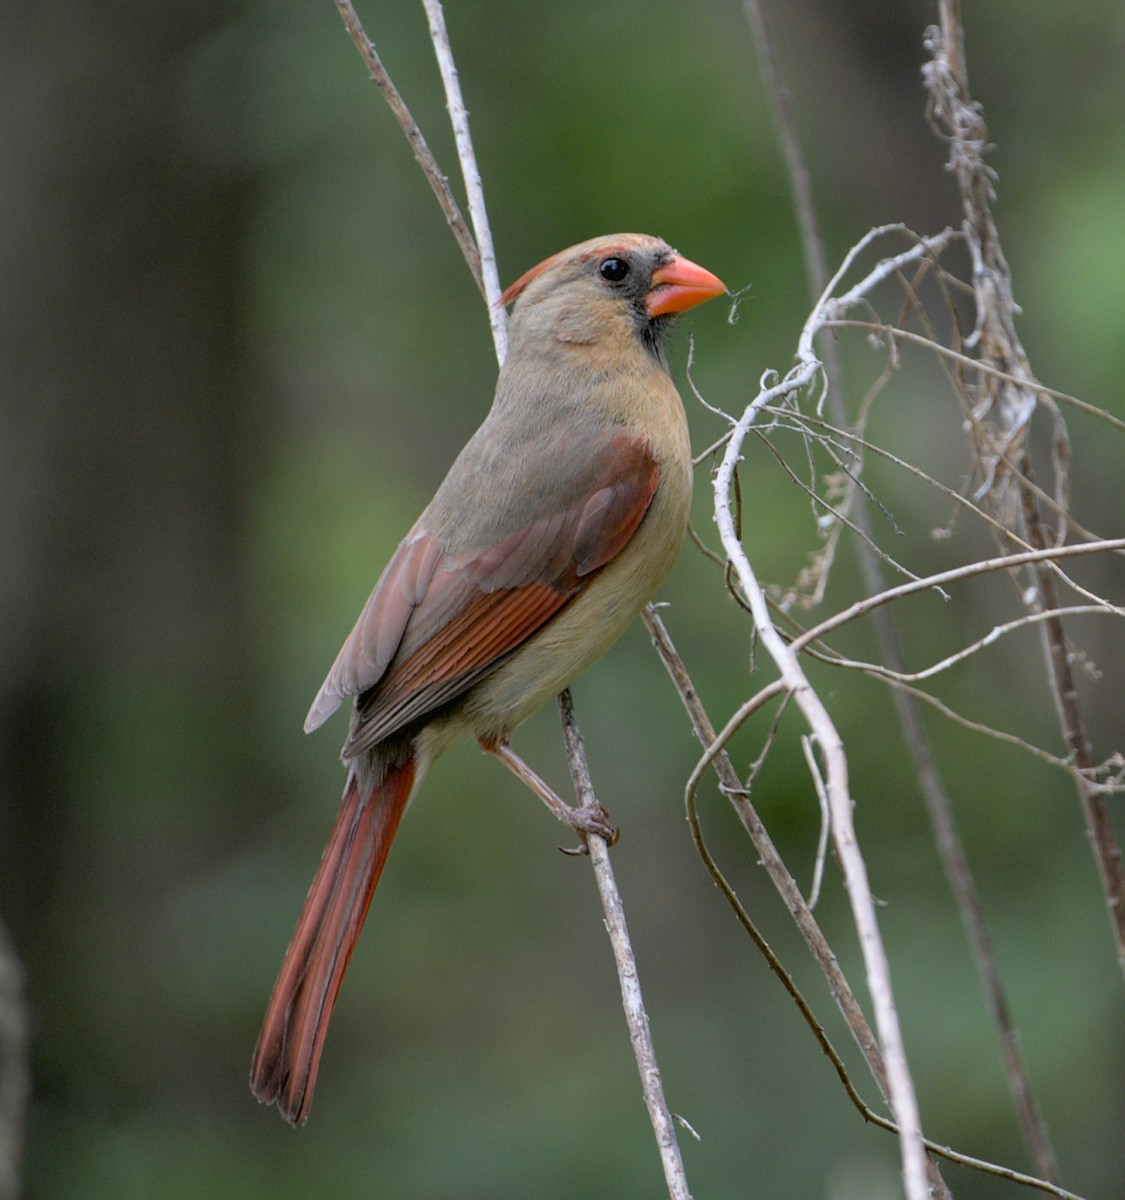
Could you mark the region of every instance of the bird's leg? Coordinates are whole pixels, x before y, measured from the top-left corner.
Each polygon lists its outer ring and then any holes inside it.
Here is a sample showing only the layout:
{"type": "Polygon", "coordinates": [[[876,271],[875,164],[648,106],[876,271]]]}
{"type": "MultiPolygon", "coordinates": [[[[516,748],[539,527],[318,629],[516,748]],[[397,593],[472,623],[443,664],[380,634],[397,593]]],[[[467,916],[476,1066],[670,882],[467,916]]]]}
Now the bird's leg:
{"type": "Polygon", "coordinates": [[[482,750],[496,757],[545,803],[558,819],[572,827],[578,835],[582,844],[580,848],[563,852],[575,854],[588,853],[587,838],[590,833],[601,837],[611,846],[617,842],[620,830],[612,825],[607,810],[598,803],[577,807],[569,805],[531,768],[513,751],[504,737],[492,739],[478,739],[482,750]]]}

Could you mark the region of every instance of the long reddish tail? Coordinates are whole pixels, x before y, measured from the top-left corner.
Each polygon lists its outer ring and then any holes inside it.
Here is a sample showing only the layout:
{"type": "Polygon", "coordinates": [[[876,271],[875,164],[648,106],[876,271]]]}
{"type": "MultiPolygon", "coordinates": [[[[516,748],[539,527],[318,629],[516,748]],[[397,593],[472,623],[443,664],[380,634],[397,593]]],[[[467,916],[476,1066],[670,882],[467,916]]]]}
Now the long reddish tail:
{"type": "Polygon", "coordinates": [[[322,1048],[332,1009],[396,831],[412,791],[416,770],[413,758],[387,769],[384,777],[364,799],[354,772],[349,781],[338,819],[313,882],[271,996],[255,1051],[251,1073],[251,1088],[261,1102],[277,1102],[282,1115],[293,1125],[304,1123],[309,1112],[322,1048]]]}

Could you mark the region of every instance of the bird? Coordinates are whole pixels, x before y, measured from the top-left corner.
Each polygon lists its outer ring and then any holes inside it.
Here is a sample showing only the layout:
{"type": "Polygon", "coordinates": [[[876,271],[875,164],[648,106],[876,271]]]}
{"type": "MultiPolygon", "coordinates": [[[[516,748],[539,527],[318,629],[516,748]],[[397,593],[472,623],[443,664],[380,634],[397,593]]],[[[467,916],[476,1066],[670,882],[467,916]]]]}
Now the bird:
{"type": "Polygon", "coordinates": [[[497,303],[511,306],[508,351],[488,414],[386,566],[310,708],[304,730],[318,729],[347,699],[352,701],[350,725],[341,754],[347,773],[342,805],[269,1000],[251,1067],[251,1091],[295,1126],[308,1117],[330,1015],[399,823],[433,761],[459,738],[474,736],[482,749],[503,761],[580,835],[616,836],[603,808],[567,806],[512,749],[508,739],[517,725],[566,687],[610,647],[663,582],[677,557],[686,530],[692,487],[691,452],[684,406],[667,368],[665,336],[676,315],[728,290],[718,278],[654,236],[618,233],[585,241],[545,259],[510,285],[497,303]]]}

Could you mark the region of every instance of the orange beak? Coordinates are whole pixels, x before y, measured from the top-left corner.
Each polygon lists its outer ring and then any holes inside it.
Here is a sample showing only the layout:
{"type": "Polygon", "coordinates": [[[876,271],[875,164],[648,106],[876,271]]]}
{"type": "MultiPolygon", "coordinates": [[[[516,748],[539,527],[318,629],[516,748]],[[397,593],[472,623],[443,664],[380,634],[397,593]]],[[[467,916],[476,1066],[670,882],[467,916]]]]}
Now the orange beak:
{"type": "Polygon", "coordinates": [[[653,274],[653,285],[646,295],[646,307],[649,317],[682,312],[709,299],[728,292],[727,287],[713,274],[682,256],[676,255],[653,274]]]}

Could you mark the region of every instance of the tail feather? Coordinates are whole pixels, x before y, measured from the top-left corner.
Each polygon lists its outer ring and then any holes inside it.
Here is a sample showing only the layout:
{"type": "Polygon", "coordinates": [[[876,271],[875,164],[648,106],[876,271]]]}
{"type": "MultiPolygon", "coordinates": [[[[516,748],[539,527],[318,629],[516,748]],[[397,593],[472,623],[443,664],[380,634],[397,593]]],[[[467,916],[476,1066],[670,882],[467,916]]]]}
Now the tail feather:
{"type": "Polygon", "coordinates": [[[272,993],[254,1055],[250,1087],[262,1103],[277,1102],[284,1117],[295,1126],[307,1120],[324,1040],[332,1009],[396,831],[412,791],[416,772],[415,761],[411,758],[387,768],[384,776],[365,796],[354,771],[350,777],[339,816],[310,890],[272,993]]]}

